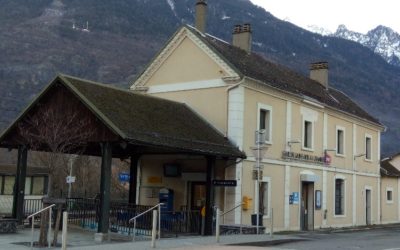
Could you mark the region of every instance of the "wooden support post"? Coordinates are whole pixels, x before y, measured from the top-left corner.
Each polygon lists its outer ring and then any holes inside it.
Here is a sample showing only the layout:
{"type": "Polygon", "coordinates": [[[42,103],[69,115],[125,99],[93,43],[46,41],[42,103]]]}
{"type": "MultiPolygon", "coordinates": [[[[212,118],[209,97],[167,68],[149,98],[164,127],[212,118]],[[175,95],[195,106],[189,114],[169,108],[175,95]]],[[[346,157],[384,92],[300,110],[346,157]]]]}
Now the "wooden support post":
{"type": "Polygon", "coordinates": [[[110,142],[105,142],[101,144],[102,156],[101,170],[100,197],[100,212],[98,228],[98,233],[107,234],[109,227],[109,221],[110,199],[110,193],[111,175],[112,153],[112,146],[110,142]]]}
{"type": "Polygon", "coordinates": [[[27,156],[28,150],[26,146],[25,145],[21,145],[18,149],[18,156],[17,169],[14,187],[14,192],[13,197],[14,195],[13,204],[13,211],[12,209],[13,218],[17,219],[19,225],[23,223],[24,215],[23,206],[24,208],[24,196],[26,176],[27,166],[27,156]]]}
{"type": "Polygon", "coordinates": [[[213,214],[214,198],[214,188],[212,184],[212,180],[214,179],[214,171],[216,162],[216,158],[214,157],[207,157],[206,181],[206,197],[205,206],[206,210],[205,221],[205,226],[204,235],[212,235],[213,214]]]}
{"type": "Polygon", "coordinates": [[[134,204],[136,204],[137,183],[138,167],[139,160],[140,156],[138,155],[132,155],[130,161],[130,168],[129,195],[129,203],[134,204]]]}

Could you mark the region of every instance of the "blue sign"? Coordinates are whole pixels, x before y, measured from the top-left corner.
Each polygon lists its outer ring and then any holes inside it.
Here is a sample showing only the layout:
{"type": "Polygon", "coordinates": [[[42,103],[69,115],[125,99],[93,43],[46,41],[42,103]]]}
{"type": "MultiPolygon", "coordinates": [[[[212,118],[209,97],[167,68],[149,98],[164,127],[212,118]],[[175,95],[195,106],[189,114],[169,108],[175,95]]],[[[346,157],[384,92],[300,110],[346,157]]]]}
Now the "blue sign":
{"type": "Polygon", "coordinates": [[[294,192],[292,193],[293,199],[293,204],[299,204],[299,192],[294,192]]]}
{"type": "Polygon", "coordinates": [[[129,182],[130,178],[130,174],[128,173],[121,172],[123,173],[119,173],[119,181],[122,182],[129,182]]]}

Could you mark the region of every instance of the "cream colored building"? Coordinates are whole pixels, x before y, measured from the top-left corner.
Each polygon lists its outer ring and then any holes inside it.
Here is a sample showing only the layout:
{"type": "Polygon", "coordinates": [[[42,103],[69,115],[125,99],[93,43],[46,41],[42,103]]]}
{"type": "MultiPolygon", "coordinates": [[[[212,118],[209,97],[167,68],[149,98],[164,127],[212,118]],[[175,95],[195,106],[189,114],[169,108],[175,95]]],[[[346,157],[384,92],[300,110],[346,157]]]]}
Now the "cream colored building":
{"type": "Polygon", "coordinates": [[[400,155],[397,154],[391,157],[386,158],[381,161],[381,211],[381,221],[383,224],[392,223],[398,223],[400,220],[400,201],[399,197],[400,193],[400,155]]]}
{"type": "MultiPolygon", "coordinates": [[[[226,216],[225,223],[251,224],[251,215],[256,213],[257,203],[256,185],[253,174],[256,161],[251,148],[255,146],[255,131],[263,129],[266,134],[265,145],[267,149],[262,161],[262,175],[260,179],[260,209],[263,225],[268,227],[273,214],[274,230],[310,230],[329,227],[340,227],[380,223],[380,137],[384,126],[341,92],[330,87],[328,80],[328,64],[324,62],[315,63],[310,66],[310,79],[277,64],[267,61],[251,51],[252,30],[249,24],[235,26],[232,44],[188,26],[181,27],[131,86],[132,91],[186,103],[246,153],[248,158],[236,164],[225,164],[216,174],[216,178],[238,181],[236,187],[215,187],[215,204],[225,211],[246,200],[251,200],[250,206],[242,206],[226,216]]],[[[174,208],[201,206],[201,184],[205,177],[202,160],[195,157],[184,156],[180,159],[170,156],[146,157],[141,159],[141,173],[138,180],[138,203],[143,204],[153,204],[157,202],[157,190],[166,187],[174,190],[175,198],[174,208]],[[180,177],[168,178],[159,171],[161,164],[178,161],[185,169],[180,177]]],[[[203,1],[199,1],[198,8],[207,8],[203,1]]],[[[204,17],[200,16],[200,24],[204,17]]]]}

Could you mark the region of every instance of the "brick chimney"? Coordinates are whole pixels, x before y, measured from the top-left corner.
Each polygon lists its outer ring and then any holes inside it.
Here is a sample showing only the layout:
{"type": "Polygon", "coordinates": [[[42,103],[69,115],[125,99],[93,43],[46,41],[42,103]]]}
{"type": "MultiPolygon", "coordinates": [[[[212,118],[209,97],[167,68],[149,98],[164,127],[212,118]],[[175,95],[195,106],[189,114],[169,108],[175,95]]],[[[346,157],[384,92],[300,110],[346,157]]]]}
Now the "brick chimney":
{"type": "Polygon", "coordinates": [[[328,62],[317,62],[315,63],[311,63],[310,66],[310,78],[318,82],[322,85],[327,89],[328,87],[328,62]]]}
{"type": "Polygon", "coordinates": [[[244,50],[248,53],[251,53],[252,37],[252,33],[251,26],[248,22],[242,26],[240,25],[235,25],[233,33],[233,39],[232,44],[237,47],[244,50]]]}
{"type": "Polygon", "coordinates": [[[197,0],[196,5],[196,11],[195,25],[196,29],[200,31],[201,33],[205,33],[206,31],[206,21],[207,9],[207,5],[206,0],[197,0]]]}

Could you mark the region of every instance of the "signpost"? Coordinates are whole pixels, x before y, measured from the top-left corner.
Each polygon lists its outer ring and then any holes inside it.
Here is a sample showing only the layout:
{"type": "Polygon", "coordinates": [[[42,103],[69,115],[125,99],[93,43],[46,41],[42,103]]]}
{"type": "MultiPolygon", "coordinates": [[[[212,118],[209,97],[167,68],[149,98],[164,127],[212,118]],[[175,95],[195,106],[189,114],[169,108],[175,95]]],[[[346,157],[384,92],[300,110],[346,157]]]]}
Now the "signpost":
{"type": "Polygon", "coordinates": [[[260,203],[259,205],[260,199],[260,180],[262,180],[262,167],[261,162],[263,158],[265,151],[266,153],[267,147],[265,146],[266,138],[266,131],[265,129],[255,130],[255,142],[256,146],[251,148],[255,157],[256,161],[255,169],[254,175],[256,175],[256,179],[255,180],[256,184],[255,193],[255,204],[256,226],[256,233],[259,234],[260,214],[260,203]]]}

